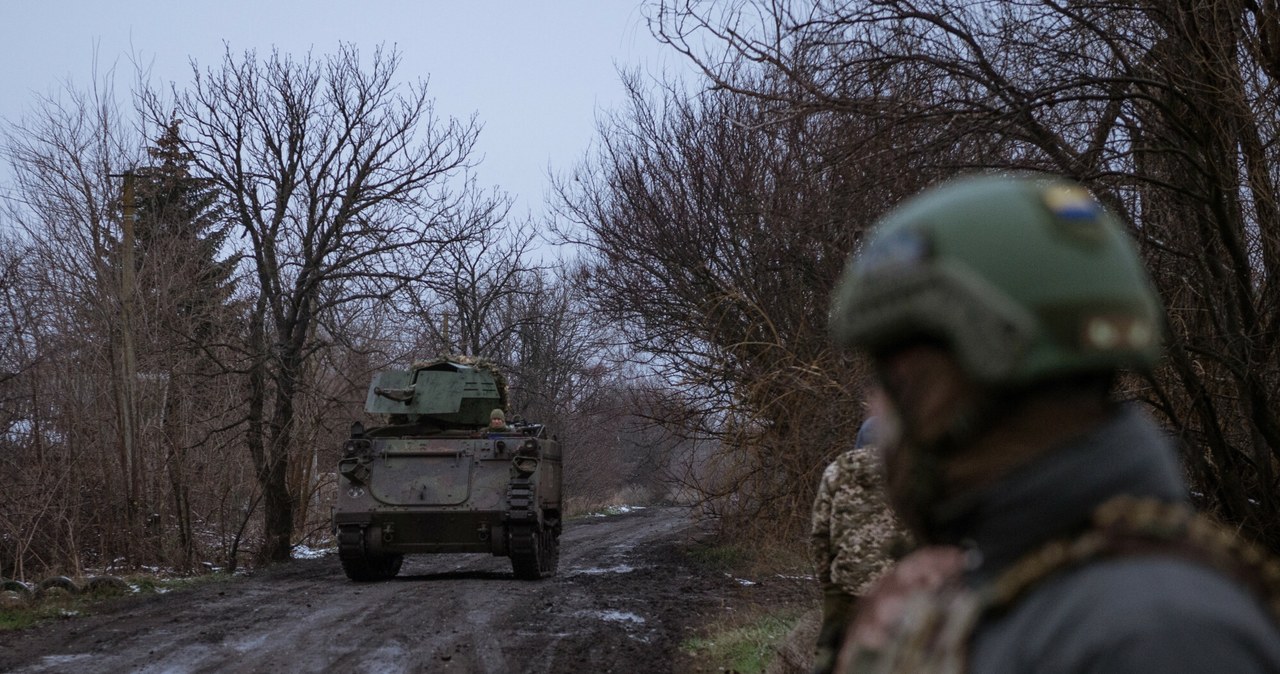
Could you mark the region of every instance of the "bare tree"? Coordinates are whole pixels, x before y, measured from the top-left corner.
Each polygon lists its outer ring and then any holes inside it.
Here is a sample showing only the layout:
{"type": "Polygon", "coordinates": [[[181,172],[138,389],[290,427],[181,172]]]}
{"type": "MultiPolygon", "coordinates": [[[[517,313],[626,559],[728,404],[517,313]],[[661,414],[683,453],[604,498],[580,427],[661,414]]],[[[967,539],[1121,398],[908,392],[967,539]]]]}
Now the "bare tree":
{"type": "Polygon", "coordinates": [[[50,520],[49,509],[58,492],[41,484],[52,477],[47,470],[57,468],[44,442],[46,415],[41,413],[45,393],[38,380],[41,359],[41,318],[36,295],[25,281],[34,271],[26,261],[29,252],[25,244],[14,236],[0,233],[0,383],[0,468],[14,477],[0,499],[0,576],[23,578],[27,562],[45,552],[33,539],[50,520]]]}
{"type": "Polygon", "coordinates": [[[527,223],[515,226],[508,225],[510,201],[506,195],[476,193],[459,210],[458,224],[473,235],[456,239],[442,249],[438,263],[438,274],[415,287],[411,303],[406,313],[420,327],[419,350],[439,354],[459,354],[498,360],[508,351],[515,324],[514,319],[501,309],[510,298],[527,292],[526,286],[529,276],[537,268],[529,258],[535,236],[527,223]]]}
{"type": "Polygon", "coordinates": [[[228,392],[229,380],[210,378],[211,360],[225,356],[230,309],[223,304],[231,291],[230,264],[217,262],[221,246],[217,239],[201,241],[182,229],[198,216],[175,197],[183,191],[180,165],[149,156],[136,111],[118,106],[109,74],[84,91],[69,85],[57,95],[41,99],[21,121],[5,128],[4,151],[16,179],[3,213],[17,235],[5,243],[21,250],[23,272],[9,291],[10,317],[16,333],[8,343],[31,360],[12,383],[22,450],[7,454],[24,485],[12,491],[14,510],[24,524],[13,528],[34,569],[76,570],[80,562],[164,563],[186,568],[214,542],[210,531],[220,524],[208,504],[237,466],[221,449],[240,406],[228,392]],[[136,189],[132,220],[126,221],[120,173],[153,178],[129,182],[136,189]]]}
{"type": "Polygon", "coordinates": [[[928,171],[905,175],[884,171],[879,160],[845,161],[852,152],[889,153],[902,130],[881,128],[874,120],[815,115],[777,115],[770,104],[723,89],[692,96],[670,89],[656,102],[631,78],[632,103],[627,116],[615,116],[601,129],[599,152],[560,184],[560,226],[566,238],[589,249],[588,262],[576,279],[595,311],[612,325],[673,395],[647,395],[648,413],[686,441],[715,449],[684,475],[689,485],[734,526],[763,526],[794,531],[802,527],[819,473],[826,462],[849,442],[859,420],[857,387],[847,385],[860,366],[832,352],[826,334],[827,297],[850,249],[889,201],[929,179],[928,171]]]}
{"type": "Polygon", "coordinates": [[[143,147],[117,102],[110,72],[82,91],[68,83],[61,92],[41,98],[22,121],[5,126],[3,153],[14,171],[13,196],[5,201],[5,214],[21,238],[28,273],[16,287],[27,313],[13,318],[21,323],[21,343],[35,363],[18,386],[28,402],[24,423],[32,432],[27,438],[33,451],[19,473],[36,479],[23,494],[33,509],[25,523],[35,531],[18,530],[29,542],[28,550],[42,567],[80,560],[81,547],[105,555],[138,553],[143,513],[151,510],[145,441],[138,434],[137,371],[131,364],[130,334],[120,319],[126,299],[122,261],[119,183],[110,174],[138,162],[143,147]]]}
{"type": "Polygon", "coordinates": [[[507,297],[500,312],[515,329],[501,360],[507,364],[511,410],[530,420],[546,424],[558,434],[565,455],[565,488],[573,508],[610,501],[623,491],[628,477],[628,460],[621,434],[633,416],[625,405],[626,382],[609,340],[617,334],[591,310],[572,282],[573,266],[534,271],[526,275],[524,292],[507,297]]]}
{"type": "Polygon", "coordinates": [[[228,51],[219,66],[205,70],[193,67],[194,82],[186,91],[175,91],[171,110],[153,93],[148,106],[153,119],[169,119],[171,113],[184,122],[183,149],[193,157],[193,172],[224,191],[239,234],[247,239],[256,299],[249,317],[250,362],[247,369],[247,443],[262,494],[265,539],[259,556],[266,561],[289,558],[298,496],[290,491],[288,475],[299,453],[298,412],[308,362],[324,344],[315,333],[323,315],[349,302],[389,299],[432,273],[433,263],[445,245],[470,234],[456,227],[459,207],[466,195],[449,191],[449,180],[467,170],[478,127],[471,121],[437,119],[424,82],[404,85],[395,79],[400,55],[377,48],[367,60],[349,44],[333,56],[296,58],[274,52],[262,59],[252,52],[237,56],[228,51]]]}
{"type": "Polygon", "coordinates": [[[1280,472],[1280,351],[1277,344],[1280,238],[1276,233],[1277,76],[1280,72],[1280,11],[1274,3],[1189,1],[917,0],[793,2],[782,0],[716,6],[678,1],[662,3],[652,24],[656,34],[700,64],[713,85],[766,103],[781,114],[864,116],[871,112],[892,126],[923,125],[934,132],[898,145],[899,158],[917,158],[945,142],[997,150],[942,155],[944,171],[979,168],[1048,170],[1082,180],[1128,216],[1168,305],[1172,334],[1167,367],[1133,391],[1154,405],[1187,444],[1186,459],[1205,504],[1275,547],[1280,547],[1280,499],[1275,498],[1280,472]],[[775,86],[763,87],[738,75],[744,64],[755,64],[775,86]]]}
{"type": "Polygon", "coordinates": [[[421,331],[414,353],[462,354],[482,357],[500,365],[509,388],[508,413],[548,426],[561,442],[566,459],[566,485],[573,506],[608,501],[623,488],[627,475],[617,435],[627,415],[621,402],[624,389],[617,388],[616,370],[608,360],[605,336],[611,333],[583,304],[563,267],[540,266],[531,261],[534,236],[530,223],[505,224],[506,202],[484,201],[470,211],[483,226],[478,239],[449,245],[440,259],[441,277],[421,285],[406,315],[421,331]]]}

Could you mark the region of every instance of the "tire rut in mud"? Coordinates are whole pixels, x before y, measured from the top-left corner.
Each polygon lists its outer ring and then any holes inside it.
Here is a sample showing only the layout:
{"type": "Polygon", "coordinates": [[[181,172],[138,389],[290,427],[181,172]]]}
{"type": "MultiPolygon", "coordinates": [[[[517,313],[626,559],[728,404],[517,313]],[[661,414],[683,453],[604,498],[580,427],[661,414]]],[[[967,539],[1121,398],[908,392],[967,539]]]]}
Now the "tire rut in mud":
{"type": "Polygon", "coordinates": [[[83,672],[354,671],[383,672],[648,672],[681,671],[687,663],[679,647],[705,619],[723,610],[726,599],[743,590],[733,578],[692,565],[683,551],[698,534],[681,508],[651,508],[624,515],[570,521],[564,526],[558,575],[538,581],[515,580],[507,559],[472,555],[406,557],[400,576],[387,582],[355,583],[346,580],[336,555],[267,568],[245,579],[156,596],[126,598],[103,606],[97,614],[0,635],[0,671],[35,672],[79,671],[83,672]]]}

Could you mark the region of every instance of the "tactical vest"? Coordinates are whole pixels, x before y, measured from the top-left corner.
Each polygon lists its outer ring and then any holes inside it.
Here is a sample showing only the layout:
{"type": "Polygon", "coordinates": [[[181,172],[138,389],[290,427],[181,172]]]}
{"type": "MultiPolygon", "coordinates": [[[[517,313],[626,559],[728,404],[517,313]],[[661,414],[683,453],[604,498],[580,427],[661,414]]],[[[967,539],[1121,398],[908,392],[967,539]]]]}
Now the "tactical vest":
{"type": "Polygon", "coordinates": [[[961,674],[967,671],[968,648],[978,622],[1009,610],[1031,590],[1058,573],[1104,559],[1129,556],[1160,555],[1181,558],[1210,567],[1244,585],[1259,597],[1275,621],[1280,625],[1280,562],[1219,524],[1184,505],[1123,496],[1108,501],[1093,512],[1090,525],[1078,536],[1051,541],[1019,559],[993,581],[974,589],[955,583],[935,592],[921,593],[908,599],[904,613],[886,649],[878,651],[856,650],[842,655],[842,671],[863,674],[961,674]]]}

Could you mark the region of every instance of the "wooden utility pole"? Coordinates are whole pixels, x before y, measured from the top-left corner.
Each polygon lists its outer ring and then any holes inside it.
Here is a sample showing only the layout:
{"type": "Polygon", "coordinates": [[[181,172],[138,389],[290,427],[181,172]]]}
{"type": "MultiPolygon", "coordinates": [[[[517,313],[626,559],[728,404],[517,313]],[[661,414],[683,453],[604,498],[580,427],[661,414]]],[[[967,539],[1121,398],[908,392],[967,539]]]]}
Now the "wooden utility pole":
{"type": "Polygon", "coordinates": [[[450,329],[450,318],[451,314],[448,312],[442,312],[442,335],[444,346],[444,351],[446,355],[453,353],[451,342],[450,329]]]}
{"type": "Polygon", "coordinates": [[[134,311],[135,261],[134,257],[136,212],[135,203],[135,172],[111,175],[123,178],[122,191],[123,216],[120,249],[120,338],[117,348],[120,370],[116,385],[121,462],[125,478],[131,521],[139,502],[142,479],[141,459],[138,452],[135,423],[137,402],[136,397],[137,366],[133,331],[134,311]]]}

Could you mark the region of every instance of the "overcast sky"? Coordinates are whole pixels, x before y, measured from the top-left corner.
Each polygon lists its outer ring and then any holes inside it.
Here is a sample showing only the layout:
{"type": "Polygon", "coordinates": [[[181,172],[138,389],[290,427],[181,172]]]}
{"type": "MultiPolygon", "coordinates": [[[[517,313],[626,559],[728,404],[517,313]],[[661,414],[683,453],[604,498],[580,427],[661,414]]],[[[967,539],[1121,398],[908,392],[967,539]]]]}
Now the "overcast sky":
{"type": "Polygon", "coordinates": [[[292,54],[335,52],[339,42],[351,42],[368,52],[380,43],[398,48],[404,57],[398,74],[403,81],[426,77],[439,112],[462,118],[474,112],[484,127],[478,146],[484,158],[478,172],[481,184],[501,187],[517,197],[516,214],[542,214],[547,170],[567,171],[593,141],[598,113],[621,106],[623,95],[616,68],[688,74],[689,66],[654,41],[646,25],[647,10],[639,0],[222,0],[213,3],[165,0],[0,0],[0,117],[15,122],[33,102],[33,94],[59,89],[69,77],[78,87],[90,83],[95,52],[101,69],[114,63],[121,74],[117,86],[126,91],[131,84],[131,54],[141,55],[158,83],[188,83],[190,57],[203,66],[217,65],[227,43],[236,54],[252,48],[265,55],[273,46],[292,54]]]}

